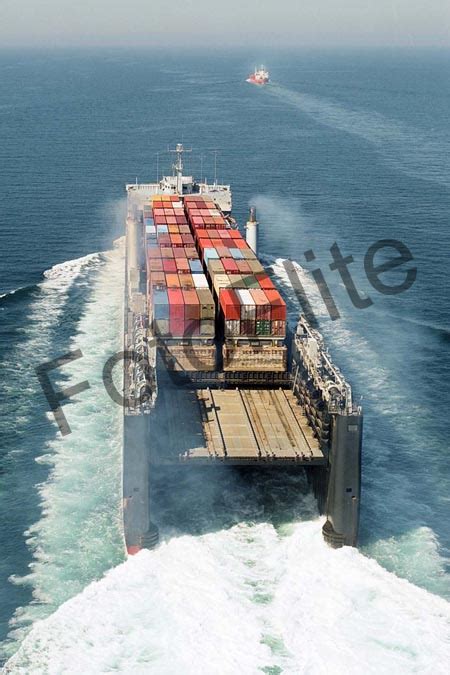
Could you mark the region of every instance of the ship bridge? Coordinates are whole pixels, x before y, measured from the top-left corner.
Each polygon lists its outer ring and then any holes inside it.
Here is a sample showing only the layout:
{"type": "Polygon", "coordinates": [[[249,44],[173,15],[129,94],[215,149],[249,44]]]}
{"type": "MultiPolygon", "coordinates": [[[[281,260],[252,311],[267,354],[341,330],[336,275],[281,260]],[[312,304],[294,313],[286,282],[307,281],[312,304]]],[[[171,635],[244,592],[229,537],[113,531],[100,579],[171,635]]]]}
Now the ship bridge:
{"type": "Polygon", "coordinates": [[[180,142],[172,152],[176,153],[176,160],[172,166],[173,174],[164,176],[153,183],[135,183],[127,184],[126,187],[129,205],[133,205],[137,210],[142,209],[143,204],[149,200],[153,195],[160,194],[178,195],[182,196],[196,194],[203,196],[209,196],[225,214],[230,214],[232,207],[231,185],[219,184],[215,175],[213,184],[206,181],[196,181],[194,177],[183,175],[183,154],[190,151],[186,150],[180,142]]]}

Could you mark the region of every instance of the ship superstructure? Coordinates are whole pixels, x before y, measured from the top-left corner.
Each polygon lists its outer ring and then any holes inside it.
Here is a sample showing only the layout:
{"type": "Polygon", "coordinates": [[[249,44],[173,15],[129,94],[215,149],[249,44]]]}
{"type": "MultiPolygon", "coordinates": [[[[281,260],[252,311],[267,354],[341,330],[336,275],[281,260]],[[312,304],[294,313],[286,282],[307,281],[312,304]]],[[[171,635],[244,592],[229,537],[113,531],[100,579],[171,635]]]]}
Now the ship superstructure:
{"type": "Polygon", "coordinates": [[[254,72],[249,75],[246,81],[253,84],[260,85],[264,85],[268,83],[270,78],[269,73],[265,67],[261,65],[260,68],[255,68],[254,72]]]}
{"type": "Polygon", "coordinates": [[[199,183],[183,174],[183,145],[177,144],[173,174],[155,183],[126,185],[128,198],[125,326],[123,491],[125,540],[129,554],[158,543],[157,524],[153,524],[149,508],[153,466],[209,466],[217,462],[240,466],[281,466],[304,467],[313,485],[320,510],[328,516],[323,530],[326,540],[333,545],[356,545],[359,519],[362,410],[353,404],[351,388],[329,358],[319,333],[301,316],[293,336],[289,336],[285,302],[257,255],[257,219],[253,208],[246,226],[246,240],[231,216],[232,199],[230,185],[199,183]]]}

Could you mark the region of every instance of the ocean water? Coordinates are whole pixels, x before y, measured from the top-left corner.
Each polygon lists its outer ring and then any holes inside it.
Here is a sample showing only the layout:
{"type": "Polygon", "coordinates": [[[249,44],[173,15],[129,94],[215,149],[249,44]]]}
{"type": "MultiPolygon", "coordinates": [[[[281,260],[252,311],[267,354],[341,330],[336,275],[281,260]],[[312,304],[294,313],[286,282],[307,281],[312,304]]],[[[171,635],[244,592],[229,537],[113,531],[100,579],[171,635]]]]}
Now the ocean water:
{"type": "MultiPolygon", "coordinates": [[[[450,655],[450,553],[448,436],[450,319],[448,304],[450,143],[449,104],[450,53],[417,51],[277,53],[268,58],[274,82],[262,90],[243,82],[253,65],[254,54],[215,55],[138,52],[7,52],[0,53],[0,222],[0,439],[1,569],[0,638],[7,672],[310,673],[337,672],[445,672],[450,655]],[[192,173],[214,179],[214,149],[218,150],[217,178],[233,185],[234,213],[242,225],[249,203],[258,206],[261,251],[284,290],[293,323],[300,309],[283,267],[283,260],[294,260],[333,357],[348,378],[365,411],[360,549],[332,551],[322,543],[320,517],[303,475],[214,471],[206,483],[202,474],[160,474],[154,512],[161,526],[162,545],[125,561],[120,522],[121,410],[109,400],[100,378],[105,360],[120,348],[123,258],[113,240],[122,233],[125,182],[152,180],[171,160],[164,151],[181,139],[194,150],[188,160],[192,173]],[[381,295],[368,282],[363,265],[367,248],[381,239],[398,239],[411,250],[418,277],[410,290],[397,295],[381,295]],[[91,386],[63,409],[73,432],[62,439],[40,387],[34,368],[78,348],[82,356],[54,374],[60,387],[87,380],[91,386]],[[354,259],[350,267],[356,286],[374,301],[364,310],[354,308],[337,273],[329,270],[333,242],[354,259]],[[323,270],[341,316],[331,322],[311,275],[316,266],[323,270]],[[303,252],[312,249],[317,260],[307,263],[303,252]]],[[[399,269],[390,283],[403,280],[399,269]]]]}

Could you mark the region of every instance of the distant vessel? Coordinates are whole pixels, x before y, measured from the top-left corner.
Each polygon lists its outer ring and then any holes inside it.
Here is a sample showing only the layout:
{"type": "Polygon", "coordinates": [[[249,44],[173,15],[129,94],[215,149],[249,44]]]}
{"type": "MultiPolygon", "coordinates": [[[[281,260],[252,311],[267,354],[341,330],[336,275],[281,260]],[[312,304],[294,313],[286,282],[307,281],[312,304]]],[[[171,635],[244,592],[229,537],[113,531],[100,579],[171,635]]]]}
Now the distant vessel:
{"type": "Polygon", "coordinates": [[[259,69],[255,68],[255,71],[248,77],[246,81],[258,85],[266,85],[269,81],[269,73],[262,64],[259,69]]]}

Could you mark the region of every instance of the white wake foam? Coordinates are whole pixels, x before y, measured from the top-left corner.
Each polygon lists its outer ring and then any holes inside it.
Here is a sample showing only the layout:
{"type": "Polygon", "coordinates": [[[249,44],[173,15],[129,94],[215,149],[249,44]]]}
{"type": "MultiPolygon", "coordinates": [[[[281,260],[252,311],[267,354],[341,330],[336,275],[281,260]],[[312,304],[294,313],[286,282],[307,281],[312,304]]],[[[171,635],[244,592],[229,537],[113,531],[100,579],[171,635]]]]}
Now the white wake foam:
{"type": "Polygon", "coordinates": [[[450,604],[386,572],[377,563],[348,548],[334,552],[323,543],[319,520],[296,524],[289,536],[280,536],[270,524],[238,525],[231,529],[195,537],[179,537],[151,552],[144,551],[115,569],[58,609],[51,617],[35,625],[14,658],[10,660],[5,672],[54,674],[114,672],[129,673],[234,675],[238,673],[343,673],[445,673],[450,656],[450,604]]]}
{"type": "Polygon", "coordinates": [[[43,517],[25,533],[33,554],[30,572],[26,577],[12,579],[13,583],[30,585],[34,602],[23,608],[19,608],[11,623],[13,630],[11,637],[19,641],[33,622],[48,615],[62,603],[123,558],[123,547],[120,531],[120,463],[122,411],[109,397],[102,383],[102,369],[107,359],[121,349],[123,280],[123,255],[120,248],[108,254],[95,254],[55,266],[48,272],[31,312],[30,329],[25,346],[26,352],[33,351],[33,358],[38,364],[36,350],[44,361],[49,361],[48,344],[42,331],[36,330],[36,326],[57,325],[63,316],[67,292],[76,279],[92,266],[96,273],[85,278],[89,288],[89,300],[77,327],[77,333],[69,345],[69,351],[81,350],[83,356],[59,370],[55,387],[61,389],[88,380],[90,387],[62,407],[71,429],[71,435],[61,437],[52,413],[47,412],[48,424],[54,426],[55,438],[46,445],[45,452],[35,460],[49,466],[48,480],[38,487],[43,517]]]}
{"type": "Polygon", "coordinates": [[[56,264],[49,269],[44,271],[43,275],[46,279],[53,280],[60,280],[62,283],[75,280],[84,269],[89,266],[95,265],[104,259],[104,255],[100,253],[93,253],[80,258],[56,264]]]}

